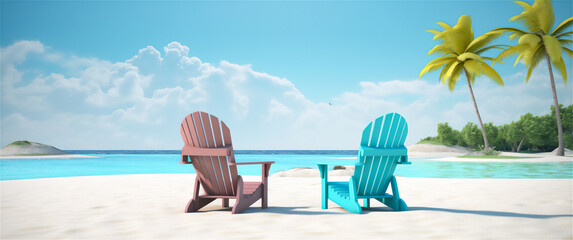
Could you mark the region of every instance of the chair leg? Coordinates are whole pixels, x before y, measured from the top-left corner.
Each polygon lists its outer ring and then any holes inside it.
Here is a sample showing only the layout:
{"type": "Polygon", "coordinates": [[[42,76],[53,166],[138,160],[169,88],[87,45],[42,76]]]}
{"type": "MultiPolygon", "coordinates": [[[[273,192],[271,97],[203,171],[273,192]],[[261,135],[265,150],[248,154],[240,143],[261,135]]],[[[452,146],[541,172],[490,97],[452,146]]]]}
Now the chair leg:
{"type": "Polygon", "coordinates": [[[268,193],[267,184],[265,183],[264,182],[262,187],[263,187],[261,199],[261,207],[262,209],[266,209],[268,206],[268,193]]]}
{"type": "Polygon", "coordinates": [[[193,197],[188,203],[185,209],[186,214],[187,213],[191,212],[195,212],[197,211],[211,202],[215,200],[216,199],[211,199],[201,198],[199,197],[200,183],[199,177],[196,177],[196,179],[194,189],[193,197]]]}
{"type": "Polygon", "coordinates": [[[318,164],[319,172],[320,170],[321,180],[321,205],[322,209],[328,209],[328,175],[327,177],[328,172],[327,165],[325,164],[318,164]]]}
{"type": "Polygon", "coordinates": [[[363,198],[363,207],[368,208],[370,207],[370,200],[369,198],[365,198],[364,200],[363,198]]]}
{"type": "Polygon", "coordinates": [[[227,198],[223,198],[222,201],[222,207],[224,208],[229,207],[229,199],[227,198]]]}
{"type": "Polygon", "coordinates": [[[186,213],[193,212],[195,212],[202,208],[210,203],[216,199],[197,198],[199,199],[191,199],[188,203],[185,210],[186,213]]]}
{"type": "Polygon", "coordinates": [[[378,198],[376,199],[386,205],[392,209],[396,211],[406,211],[408,210],[408,206],[406,204],[400,197],[396,179],[393,175],[390,180],[391,180],[391,186],[393,195],[394,196],[390,198],[386,198],[380,199],[378,198]]]}
{"type": "Polygon", "coordinates": [[[263,186],[261,186],[256,190],[252,194],[248,195],[243,194],[243,190],[244,184],[241,176],[238,177],[237,186],[237,196],[235,204],[232,210],[232,214],[240,213],[246,209],[258,200],[262,198],[262,196],[263,186]]]}
{"type": "Polygon", "coordinates": [[[262,184],[263,190],[262,188],[261,204],[261,208],[264,209],[268,207],[268,176],[271,165],[269,164],[263,164],[262,167],[262,184]]]}

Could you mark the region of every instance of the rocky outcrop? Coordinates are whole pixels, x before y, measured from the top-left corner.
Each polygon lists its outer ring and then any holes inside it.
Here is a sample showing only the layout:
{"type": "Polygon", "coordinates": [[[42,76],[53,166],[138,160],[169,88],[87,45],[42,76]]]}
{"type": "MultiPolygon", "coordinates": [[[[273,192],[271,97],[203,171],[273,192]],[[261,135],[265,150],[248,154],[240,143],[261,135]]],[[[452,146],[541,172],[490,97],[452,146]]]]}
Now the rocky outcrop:
{"type": "Polygon", "coordinates": [[[66,152],[52,146],[47,145],[39,143],[26,141],[17,141],[8,145],[0,150],[0,156],[14,156],[37,155],[61,155],[70,154],[66,152]]]}

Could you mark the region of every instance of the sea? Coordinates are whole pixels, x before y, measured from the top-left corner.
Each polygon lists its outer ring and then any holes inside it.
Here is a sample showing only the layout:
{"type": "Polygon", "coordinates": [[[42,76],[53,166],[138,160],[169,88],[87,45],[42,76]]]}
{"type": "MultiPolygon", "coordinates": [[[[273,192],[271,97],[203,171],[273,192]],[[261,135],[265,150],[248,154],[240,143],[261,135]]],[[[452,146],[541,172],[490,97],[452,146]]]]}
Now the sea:
{"type": "MultiPolygon", "coordinates": [[[[69,153],[91,156],[93,158],[0,159],[0,181],[45,178],[109,175],[140,174],[177,174],[194,173],[193,165],[189,164],[179,164],[181,159],[180,150],[68,150],[69,153]]],[[[394,175],[407,177],[426,178],[500,178],[521,179],[552,178],[569,179],[573,178],[573,162],[565,162],[531,163],[511,162],[478,162],[436,161],[436,158],[426,158],[410,157],[409,161],[413,164],[405,165],[398,165],[394,175]]],[[[317,169],[317,163],[328,163],[331,170],[338,165],[352,165],[356,162],[357,150],[235,150],[235,157],[237,162],[249,162],[272,161],[276,162],[271,166],[270,174],[295,168],[308,168],[317,169]]],[[[261,175],[261,165],[239,165],[238,169],[239,175],[261,175]]]]}

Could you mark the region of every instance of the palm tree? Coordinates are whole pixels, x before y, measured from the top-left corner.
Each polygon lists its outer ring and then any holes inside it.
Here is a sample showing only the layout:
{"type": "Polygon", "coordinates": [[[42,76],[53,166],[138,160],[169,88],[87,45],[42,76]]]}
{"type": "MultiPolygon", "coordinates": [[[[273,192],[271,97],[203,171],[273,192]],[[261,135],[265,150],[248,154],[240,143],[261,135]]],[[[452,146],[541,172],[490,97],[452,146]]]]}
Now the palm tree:
{"type": "Polygon", "coordinates": [[[442,68],[439,78],[439,81],[449,86],[450,91],[453,91],[461,73],[465,73],[468,85],[484,140],[484,149],[490,149],[489,143],[486,134],[477,105],[473,91],[472,86],[477,76],[485,75],[490,78],[495,82],[503,86],[504,84],[498,73],[485,62],[485,60],[493,61],[494,59],[490,57],[483,57],[479,55],[488,49],[504,49],[504,45],[485,46],[490,42],[504,33],[500,32],[491,32],[478,37],[474,39],[470,16],[464,15],[459,18],[457,23],[454,27],[442,22],[437,23],[445,29],[443,31],[431,30],[427,31],[435,35],[433,39],[442,41],[442,43],[437,45],[429,51],[428,55],[436,53],[446,56],[439,57],[429,62],[423,69],[420,74],[419,79],[428,72],[437,70],[442,68]]]}
{"type": "Polygon", "coordinates": [[[554,23],[554,17],[551,0],[535,0],[533,5],[520,1],[514,1],[519,5],[525,9],[522,13],[511,18],[510,21],[516,21],[524,25],[527,31],[515,28],[506,27],[493,29],[490,33],[495,33],[500,32],[507,33],[511,33],[510,40],[519,37],[518,44],[503,51],[495,60],[492,64],[497,61],[512,55],[519,54],[515,62],[514,67],[521,59],[529,69],[526,78],[526,84],[528,81],[532,71],[539,63],[542,59],[546,58],[553,96],[556,118],[559,144],[556,155],[560,156],[564,156],[564,143],[563,132],[559,107],[552,68],[552,64],[561,75],[565,85],[567,82],[567,74],[565,64],[561,54],[563,50],[571,57],[573,56],[573,51],[564,46],[573,42],[566,37],[573,34],[573,31],[564,32],[566,28],[573,23],[573,17],[568,18],[561,23],[550,33],[554,23]]]}

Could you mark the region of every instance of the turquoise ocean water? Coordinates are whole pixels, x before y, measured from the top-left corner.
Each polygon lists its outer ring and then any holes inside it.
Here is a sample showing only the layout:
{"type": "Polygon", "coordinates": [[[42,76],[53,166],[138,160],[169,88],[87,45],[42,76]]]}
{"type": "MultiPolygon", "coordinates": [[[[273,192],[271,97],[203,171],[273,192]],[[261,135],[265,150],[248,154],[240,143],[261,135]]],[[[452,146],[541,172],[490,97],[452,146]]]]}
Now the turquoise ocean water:
{"type": "MultiPolygon", "coordinates": [[[[52,159],[0,159],[0,180],[11,180],[60,177],[105,175],[140,174],[189,173],[194,173],[193,166],[189,164],[177,164],[180,160],[179,151],[89,151],[68,151],[72,153],[93,156],[98,158],[52,159]]],[[[573,178],[573,162],[537,163],[497,162],[454,162],[434,161],[430,158],[418,158],[410,157],[411,165],[399,165],[394,175],[409,177],[434,178],[573,178]]],[[[236,160],[240,162],[263,161],[275,161],[271,168],[271,174],[293,168],[317,168],[317,163],[329,163],[331,169],[336,165],[352,165],[356,160],[356,151],[236,151],[236,160]]],[[[261,165],[241,165],[238,169],[240,175],[261,175],[261,165]]]]}

